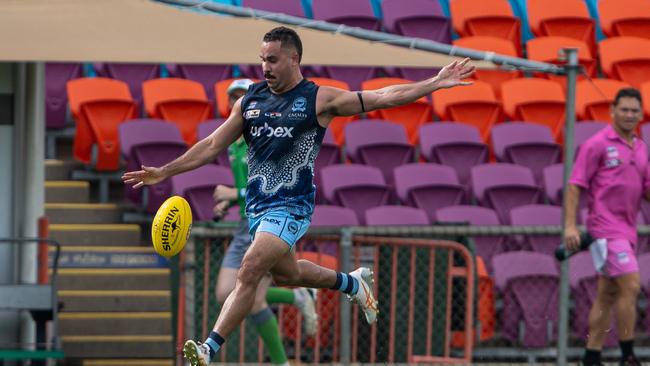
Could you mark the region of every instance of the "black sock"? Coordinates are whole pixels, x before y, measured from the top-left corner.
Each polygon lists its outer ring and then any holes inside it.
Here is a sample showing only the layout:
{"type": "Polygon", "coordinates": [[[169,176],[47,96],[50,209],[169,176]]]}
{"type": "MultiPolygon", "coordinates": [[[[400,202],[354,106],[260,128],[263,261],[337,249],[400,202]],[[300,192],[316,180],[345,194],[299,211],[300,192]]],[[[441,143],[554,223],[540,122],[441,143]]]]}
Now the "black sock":
{"type": "Polygon", "coordinates": [[[627,340],[625,341],[620,341],[619,343],[622,354],[622,358],[625,359],[629,356],[634,355],[633,346],[634,341],[632,340],[627,340]]]}
{"type": "Polygon", "coordinates": [[[223,337],[220,336],[217,332],[213,331],[209,334],[209,336],[204,343],[208,345],[209,350],[210,354],[210,359],[212,359],[217,351],[218,351],[225,341],[223,337]]]}
{"type": "Polygon", "coordinates": [[[583,366],[588,366],[597,365],[601,363],[601,352],[600,350],[596,350],[586,349],[585,354],[583,358],[583,366]]]}

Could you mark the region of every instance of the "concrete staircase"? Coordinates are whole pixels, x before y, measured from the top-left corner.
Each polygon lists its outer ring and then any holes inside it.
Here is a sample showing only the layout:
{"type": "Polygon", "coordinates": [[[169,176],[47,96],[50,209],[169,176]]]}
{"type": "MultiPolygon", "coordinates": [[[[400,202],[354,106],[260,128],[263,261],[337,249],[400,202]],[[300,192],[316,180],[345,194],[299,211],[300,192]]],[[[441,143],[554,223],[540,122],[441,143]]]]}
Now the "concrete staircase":
{"type": "Polygon", "coordinates": [[[121,223],[122,209],[118,202],[100,204],[92,202],[91,186],[88,182],[68,180],[76,163],[51,160],[46,161],[45,210],[50,222],[49,236],[62,244],[59,270],[58,295],[63,307],[59,315],[60,334],[66,359],[63,364],[91,366],[171,366],[174,352],[172,325],[170,282],[170,271],[165,260],[155,254],[139,225],[121,223]]]}

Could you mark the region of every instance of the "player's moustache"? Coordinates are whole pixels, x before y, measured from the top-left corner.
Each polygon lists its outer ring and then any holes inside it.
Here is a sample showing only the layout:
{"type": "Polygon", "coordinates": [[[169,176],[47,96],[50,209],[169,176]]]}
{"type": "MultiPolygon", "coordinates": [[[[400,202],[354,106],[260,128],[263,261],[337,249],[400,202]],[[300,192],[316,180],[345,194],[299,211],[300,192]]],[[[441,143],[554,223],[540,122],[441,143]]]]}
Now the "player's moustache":
{"type": "Polygon", "coordinates": [[[274,79],[275,77],[269,72],[265,72],[264,74],[264,78],[267,79],[274,79]]]}

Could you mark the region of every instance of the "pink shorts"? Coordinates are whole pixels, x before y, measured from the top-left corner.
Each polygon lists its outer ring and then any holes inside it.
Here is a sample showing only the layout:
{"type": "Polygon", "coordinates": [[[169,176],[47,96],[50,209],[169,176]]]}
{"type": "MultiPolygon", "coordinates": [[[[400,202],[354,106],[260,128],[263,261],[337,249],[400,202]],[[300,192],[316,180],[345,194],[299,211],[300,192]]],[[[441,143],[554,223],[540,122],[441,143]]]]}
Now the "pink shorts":
{"type": "MultiPolygon", "coordinates": [[[[617,277],[625,274],[639,271],[638,263],[635,253],[635,246],[625,239],[607,239],[607,257],[600,273],[608,277],[617,277]]],[[[594,257],[595,265],[597,266],[596,260],[594,257]]]]}

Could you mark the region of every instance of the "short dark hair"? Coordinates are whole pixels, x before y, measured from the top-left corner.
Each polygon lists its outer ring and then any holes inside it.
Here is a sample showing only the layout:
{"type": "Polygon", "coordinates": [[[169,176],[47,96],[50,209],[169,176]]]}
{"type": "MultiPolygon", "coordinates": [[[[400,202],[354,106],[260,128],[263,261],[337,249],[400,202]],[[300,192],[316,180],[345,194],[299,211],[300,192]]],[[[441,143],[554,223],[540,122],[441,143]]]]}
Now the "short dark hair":
{"type": "Polygon", "coordinates": [[[282,26],[272,29],[264,35],[263,42],[281,41],[281,47],[286,47],[290,46],[295,48],[297,52],[299,60],[299,64],[301,62],[303,49],[301,40],[297,32],[292,29],[282,26]]]}
{"type": "Polygon", "coordinates": [[[614,100],[613,105],[616,106],[621,98],[627,97],[634,98],[638,100],[641,105],[642,103],[642,97],[640,92],[638,89],[629,87],[631,88],[624,88],[620,89],[616,95],[614,100]]]}

